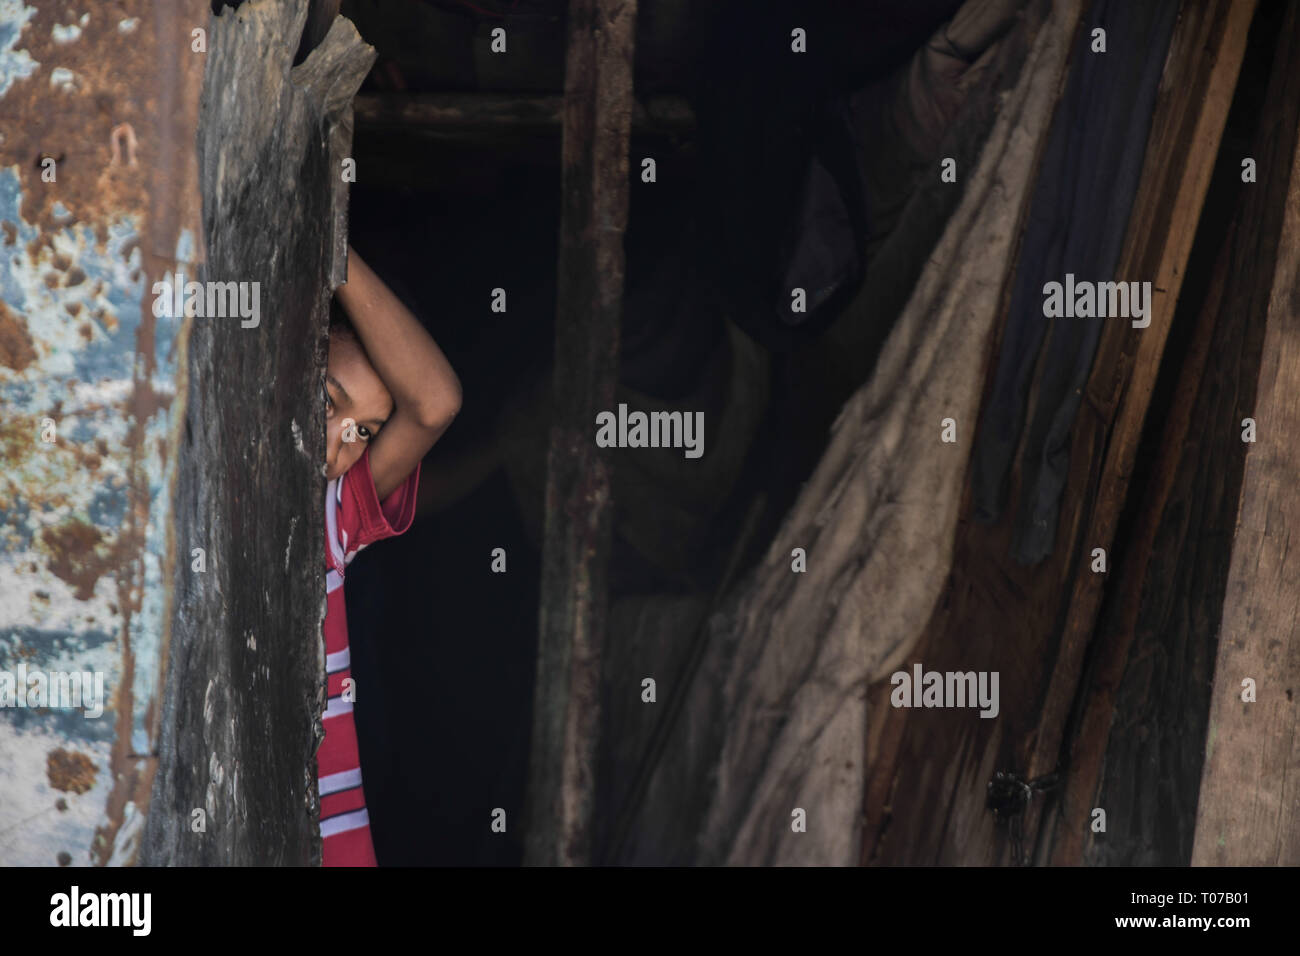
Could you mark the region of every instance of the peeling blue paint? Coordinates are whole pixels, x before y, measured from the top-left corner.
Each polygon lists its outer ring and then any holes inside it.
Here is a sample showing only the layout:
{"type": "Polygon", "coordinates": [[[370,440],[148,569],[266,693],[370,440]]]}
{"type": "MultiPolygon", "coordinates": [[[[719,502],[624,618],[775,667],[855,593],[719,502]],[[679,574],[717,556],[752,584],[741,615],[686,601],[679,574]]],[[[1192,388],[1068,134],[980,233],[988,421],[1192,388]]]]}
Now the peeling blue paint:
{"type": "Polygon", "coordinates": [[[194,262],[196,251],[196,242],[194,234],[190,229],[182,229],[178,238],[175,255],[177,262],[190,264],[194,262]]]}
{"type": "Polygon", "coordinates": [[[14,80],[27,78],[41,65],[24,50],[15,49],[26,24],[36,12],[35,8],[26,5],[19,0],[0,0],[0,98],[4,95],[14,80]]]}
{"type": "MultiPolygon", "coordinates": [[[[138,218],[119,213],[107,227],[107,243],[97,245],[93,223],[72,222],[45,237],[53,248],[32,244],[41,232],[21,216],[21,181],[16,167],[0,168],[0,222],[9,223],[15,241],[0,247],[0,300],[28,338],[36,357],[21,369],[0,366],[0,425],[18,426],[5,437],[6,470],[0,482],[0,670],[12,674],[19,661],[42,672],[96,671],[104,676],[104,713],[90,719],[80,710],[0,707],[0,746],[8,769],[0,774],[0,863],[51,863],[55,849],[74,850],[74,862],[89,862],[92,832],[105,823],[106,800],[114,782],[108,759],[116,736],[115,708],[124,672],[124,631],[134,658],[130,744],[135,753],[150,752],[143,719],[156,688],[165,591],[166,529],[170,508],[165,464],[149,452],[168,432],[168,410],[162,406],[144,422],[134,423],[130,412],[144,293],[138,218]],[[123,566],[108,559],[130,519],[131,425],[142,428],[144,456],[135,466],[148,485],[149,507],[144,529],[143,581],[130,581],[141,609],[126,622],[121,595],[123,566]],[[93,760],[95,785],[86,794],[61,790],[47,779],[46,757],[60,748],[93,760]],[[64,533],[81,527],[99,543],[85,549],[73,541],[52,553],[45,535],[64,533]],[[40,422],[48,417],[57,425],[58,444],[40,441],[40,422]],[[73,810],[49,813],[57,797],[73,810]],[[88,574],[79,584],[65,576],[88,574]],[[22,837],[8,833],[21,822],[22,837]],[[84,569],[98,560],[103,571],[84,569]]],[[[173,390],[176,320],[159,320],[155,332],[159,363],[150,385],[165,398],[173,390]]],[[[55,216],[72,218],[71,210],[56,203],[55,216]]]]}

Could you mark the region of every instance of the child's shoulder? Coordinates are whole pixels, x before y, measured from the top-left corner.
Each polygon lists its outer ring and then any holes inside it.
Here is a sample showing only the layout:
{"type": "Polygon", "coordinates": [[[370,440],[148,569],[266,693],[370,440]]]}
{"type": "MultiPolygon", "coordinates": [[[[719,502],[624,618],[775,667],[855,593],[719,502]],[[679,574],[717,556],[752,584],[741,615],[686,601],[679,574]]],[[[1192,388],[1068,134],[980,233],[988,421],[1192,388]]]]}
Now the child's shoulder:
{"type": "Polygon", "coordinates": [[[404,533],[413,521],[417,496],[419,472],[418,463],[401,485],[380,502],[369,466],[369,447],[355,464],[332,483],[327,495],[327,525],[330,510],[335,510],[335,522],[341,543],[348,555],[371,543],[404,533]]]}

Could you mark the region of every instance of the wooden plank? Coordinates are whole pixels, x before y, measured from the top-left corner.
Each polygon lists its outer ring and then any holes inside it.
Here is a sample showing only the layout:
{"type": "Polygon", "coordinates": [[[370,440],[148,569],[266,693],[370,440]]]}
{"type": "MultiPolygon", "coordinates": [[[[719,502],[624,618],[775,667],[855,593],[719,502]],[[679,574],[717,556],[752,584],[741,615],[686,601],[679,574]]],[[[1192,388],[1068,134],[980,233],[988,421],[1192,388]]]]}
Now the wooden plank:
{"type": "Polygon", "coordinates": [[[1247,453],[1243,492],[1224,607],[1192,860],[1194,865],[1300,865],[1300,721],[1295,698],[1300,692],[1300,636],[1296,629],[1296,595],[1300,593],[1300,556],[1290,554],[1290,533],[1300,525],[1300,501],[1294,492],[1300,456],[1294,441],[1300,428],[1300,332],[1300,149],[1292,160],[1282,234],[1269,304],[1263,356],[1254,417],[1258,424],[1257,442],[1247,453]],[[1255,702],[1243,702],[1243,682],[1249,677],[1257,686],[1255,702]]]}
{"type": "MultiPolygon", "coordinates": [[[[1153,284],[1149,327],[1139,330],[1131,374],[1124,374],[1124,360],[1114,367],[1120,375],[1099,364],[1086,387],[1092,405],[1105,408],[1120,402],[1118,417],[1110,433],[1095,506],[1080,544],[1084,556],[1099,548],[1110,550],[1123,505],[1188,258],[1241,65],[1256,0],[1220,0],[1209,5],[1202,21],[1185,15],[1176,31],[1159,95],[1140,188],[1117,275],[1126,279],[1150,279],[1153,284]],[[1180,56],[1188,51],[1181,43],[1196,33],[1197,51],[1213,50],[1213,55],[1180,56]]],[[[1065,721],[1073,704],[1087,646],[1094,628],[1106,577],[1092,572],[1089,560],[1077,561],[1071,599],[1028,770],[1031,778],[1049,773],[1058,767],[1065,721]]],[[[1105,338],[1113,341],[1134,336],[1134,330],[1112,323],[1105,338]]],[[[1026,832],[1034,834],[1042,804],[1035,803],[1027,811],[1026,832]]]]}
{"type": "Polygon", "coordinates": [[[186,419],[178,431],[174,593],[157,774],[139,855],[143,865],[305,865],[320,861],[316,760],[325,702],[321,631],[325,586],[323,506],[299,514],[297,497],[268,493],[268,489],[312,490],[310,501],[324,503],[324,432],[318,395],[323,380],[333,258],[337,170],[347,147],[335,134],[375,55],[347,20],[339,17],[311,56],[295,68],[291,63],[307,14],[307,6],[255,0],[206,20],[209,44],[196,140],[206,259],[200,280],[259,283],[260,313],[256,326],[227,318],[198,318],[188,322],[186,419]],[[189,827],[194,807],[207,808],[207,836],[197,841],[189,827]],[[206,549],[206,573],[190,573],[191,547],[206,549]]]}
{"type": "MultiPolygon", "coordinates": [[[[1075,429],[1055,548],[1050,558],[1030,568],[1011,563],[1011,508],[997,525],[959,524],[950,590],[943,596],[913,658],[938,671],[998,670],[1003,706],[997,720],[969,722],[947,709],[891,710],[882,738],[881,762],[870,767],[868,795],[863,860],[888,864],[908,863],[991,864],[1005,858],[1007,847],[985,806],[986,785],[995,770],[1015,770],[1030,777],[1053,770],[1090,626],[1057,649],[1068,597],[1076,596],[1078,574],[1091,574],[1086,558],[1093,547],[1109,547],[1163,344],[1167,324],[1229,102],[1253,5],[1249,0],[1186,3],[1170,45],[1128,237],[1117,276],[1129,280],[1150,280],[1164,292],[1154,294],[1152,326],[1136,331],[1126,322],[1108,322],[1075,429]],[[1094,518],[1103,476],[1114,502],[1094,518]]],[[[1021,468],[1011,473],[1010,501],[1020,495],[1021,468]]],[[[1033,804],[1024,831],[1030,845],[1036,830],[1033,804]]],[[[969,514],[969,479],[962,514],[969,514]]]]}
{"type": "Polygon", "coordinates": [[[1162,437],[1156,465],[1139,514],[1139,525],[1130,541],[1131,554],[1112,557],[1118,591],[1112,599],[1112,628],[1098,627],[1097,641],[1104,632],[1109,638],[1099,650],[1098,664],[1087,683],[1087,705],[1083,718],[1073,734],[1073,744],[1061,806],[1057,814],[1058,831],[1052,847],[1052,862],[1059,865],[1080,863],[1102,764],[1106,754],[1116,697],[1122,682],[1147,583],[1146,564],[1154,558],[1155,540],[1174,486],[1180,477],[1185,442],[1216,327],[1233,245],[1231,235],[1221,249],[1208,298],[1198,317],[1197,329],[1180,377],[1162,437]]]}
{"type": "Polygon", "coordinates": [[[1236,190],[1237,211],[1223,243],[1161,436],[1158,455],[1123,563],[1114,569],[1117,590],[1093,639],[1099,646],[1081,721],[1073,732],[1068,781],[1061,804],[1051,857],[1054,864],[1186,865],[1190,860],[1210,698],[1209,693],[1231,552],[1223,546],[1234,530],[1247,446],[1240,442],[1240,421],[1253,407],[1269,290],[1259,277],[1273,273],[1288,181],[1284,175],[1263,176],[1258,184],[1240,184],[1240,157],[1249,154],[1265,170],[1288,170],[1300,120],[1299,7],[1290,4],[1284,12],[1260,8],[1246,62],[1256,53],[1256,33],[1275,49],[1264,106],[1255,119],[1254,141],[1223,158],[1224,191],[1236,190]],[[1091,807],[1107,809],[1108,834],[1093,834],[1089,825],[1091,807]],[[1154,787],[1141,779],[1153,766],[1160,780],[1154,787]],[[1159,834],[1149,830],[1157,817],[1159,834]]]}
{"type": "Polygon", "coordinates": [[[628,210],[628,145],[631,122],[635,0],[570,0],[562,156],[561,228],[557,298],[554,398],[548,461],[537,669],[524,858],[530,865],[577,865],[590,861],[602,651],[607,611],[606,567],[612,532],[609,461],[593,441],[596,413],[612,409],[617,376],[624,268],[623,236],[628,210]]]}

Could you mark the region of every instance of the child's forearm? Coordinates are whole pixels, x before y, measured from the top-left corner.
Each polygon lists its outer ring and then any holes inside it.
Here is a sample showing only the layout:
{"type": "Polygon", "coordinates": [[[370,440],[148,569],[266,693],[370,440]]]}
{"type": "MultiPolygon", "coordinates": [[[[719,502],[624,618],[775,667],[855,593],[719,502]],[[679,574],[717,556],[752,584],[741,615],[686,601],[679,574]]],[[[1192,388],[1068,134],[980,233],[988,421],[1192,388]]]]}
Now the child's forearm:
{"type": "Polygon", "coordinates": [[[445,427],[460,409],[461,383],[440,348],[420,323],[349,245],[348,280],[337,291],[338,298],[351,319],[374,368],[392,395],[397,411],[409,415],[426,428],[445,427]]]}

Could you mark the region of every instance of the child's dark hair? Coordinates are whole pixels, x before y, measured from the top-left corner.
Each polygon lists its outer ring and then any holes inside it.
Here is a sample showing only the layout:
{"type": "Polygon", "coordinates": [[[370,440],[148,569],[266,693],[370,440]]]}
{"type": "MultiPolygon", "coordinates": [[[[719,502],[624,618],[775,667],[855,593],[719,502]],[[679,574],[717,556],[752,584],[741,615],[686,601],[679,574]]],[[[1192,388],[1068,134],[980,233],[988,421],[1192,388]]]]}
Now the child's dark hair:
{"type": "Polygon", "coordinates": [[[332,298],[330,305],[330,315],[328,331],[331,340],[338,338],[350,339],[360,347],[362,344],[350,319],[336,298],[332,298]]]}
{"type": "Polygon", "coordinates": [[[329,338],[356,338],[356,329],[352,328],[352,320],[347,318],[347,312],[343,312],[343,307],[338,305],[338,299],[329,299],[329,338]]]}

